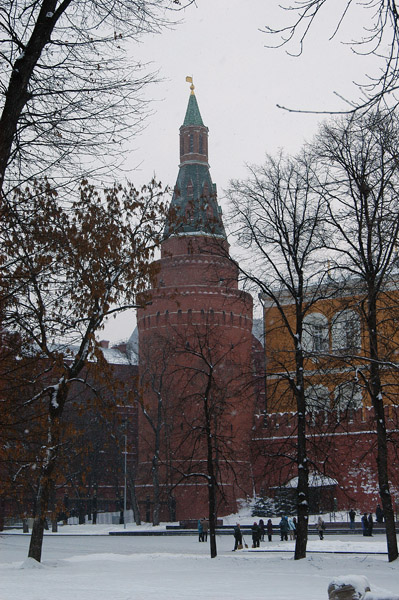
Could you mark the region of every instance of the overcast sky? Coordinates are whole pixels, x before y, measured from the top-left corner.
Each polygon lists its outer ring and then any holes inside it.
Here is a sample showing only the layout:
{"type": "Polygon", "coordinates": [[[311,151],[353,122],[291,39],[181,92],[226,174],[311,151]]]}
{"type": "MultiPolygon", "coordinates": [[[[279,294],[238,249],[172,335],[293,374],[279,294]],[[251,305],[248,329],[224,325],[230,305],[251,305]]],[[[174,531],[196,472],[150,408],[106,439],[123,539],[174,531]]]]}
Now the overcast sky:
{"type": "MultiPolygon", "coordinates": [[[[152,113],[143,133],[135,139],[127,156],[125,166],[129,179],[140,184],[148,182],[155,173],[158,180],[173,187],[177,176],[179,157],[179,128],[183,122],[190,91],[186,76],[193,76],[196,96],[204,123],[209,129],[209,158],[212,180],[217,184],[219,201],[224,209],[223,191],[231,178],[245,178],[245,163],[261,164],[266,152],[274,154],[281,148],[292,154],[297,152],[305,140],[310,140],[317,130],[318,123],[327,117],[322,115],[290,113],[277,107],[278,104],[297,109],[323,111],[344,109],[346,105],[336,94],[355,100],[359,93],[353,82],[364,82],[366,69],[370,74],[373,66],[370,57],[357,56],[346,42],[362,37],[361,27],[371,13],[358,5],[353,6],[337,35],[331,40],[347,0],[331,0],[309,34],[300,57],[290,56],[287,51],[296,52],[299,45],[291,44],[288,48],[272,49],[266,46],[274,41],[260,30],[266,25],[287,24],[292,14],[282,11],[278,4],[289,0],[197,0],[196,4],[179,13],[183,22],[157,36],[146,36],[140,45],[132,46],[133,57],[150,65],[148,70],[158,70],[161,81],[146,90],[146,99],[151,100],[152,113]]],[[[114,342],[127,337],[136,325],[132,314],[111,321],[100,337],[114,342]]]]}

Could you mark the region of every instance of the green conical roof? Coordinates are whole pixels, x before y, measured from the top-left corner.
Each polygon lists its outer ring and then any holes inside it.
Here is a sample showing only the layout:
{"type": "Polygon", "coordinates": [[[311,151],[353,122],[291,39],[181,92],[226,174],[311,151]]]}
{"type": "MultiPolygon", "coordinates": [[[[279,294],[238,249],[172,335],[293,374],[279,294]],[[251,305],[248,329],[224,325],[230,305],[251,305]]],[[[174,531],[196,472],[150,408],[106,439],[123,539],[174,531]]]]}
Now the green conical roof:
{"type": "MultiPolygon", "coordinates": [[[[226,234],[224,229],[221,210],[217,202],[216,185],[212,182],[206,155],[201,156],[191,152],[181,156],[181,162],[177,179],[164,232],[165,237],[173,235],[208,235],[226,238],[226,234]]],[[[191,127],[204,126],[195,95],[191,93],[184,121],[183,127],[191,127]]]]}
{"type": "Polygon", "coordinates": [[[190,95],[186,113],[184,121],[183,126],[197,125],[204,126],[196,98],[196,96],[192,93],[190,95]]]}
{"type": "Polygon", "coordinates": [[[216,236],[225,238],[226,234],[223,226],[221,210],[217,202],[216,185],[212,183],[208,165],[198,163],[182,164],[179,171],[164,232],[165,237],[178,234],[193,235],[199,234],[216,236]]]}

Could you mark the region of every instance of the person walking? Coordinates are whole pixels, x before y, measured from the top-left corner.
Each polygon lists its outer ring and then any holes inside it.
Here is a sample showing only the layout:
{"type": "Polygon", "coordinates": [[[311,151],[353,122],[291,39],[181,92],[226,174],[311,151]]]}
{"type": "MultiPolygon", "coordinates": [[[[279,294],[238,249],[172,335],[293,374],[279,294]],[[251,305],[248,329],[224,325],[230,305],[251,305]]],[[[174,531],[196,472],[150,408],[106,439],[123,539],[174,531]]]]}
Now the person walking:
{"type": "Polygon", "coordinates": [[[373,518],[372,513],[369,513],[369,515],[367,521],[367,526],[368,524],[367,531],[368,529],[367,535],[369,536],[373,536],[373,518]]]}
{"type": "Polygon", "coordinates": [[[355,528],[355,521],[356,513],[354,509],[352,507],[348,514],[349,516],[349,526],[351,530],[354,530],[355,528]]]}
{"type": "Polygon", "coordinates": [[[199,540],[197,541],[202,542],[203,540],[203,529],[202,520],[200,519],[198,519],[198,534],[199,540]]]}
{"type": "Polygon", "coordinates": [[[295,539],[295,526],[292,518],[289,518],[288,521],[289,533],[289,537],[291,541],[295,539]]]}
{"type": "Polygon", "coordinates": [[[233,535],[234,534],[235,545],[233,551],[235,551],[238,549],[242,549],[242,533],[240,528],[240,524],[237,523],[234,529],[233,535]]]}
{"type": "Polygon", "coordinates": [[[318,519],[317,524],[317,528],[320,540],[324,540],[325,523],[321,516],[319,516],[318,519]]]}
{"type": "Polygon", "coordinates": [[[260,537],[260,541],[264,542],[265,531],[265,527],[263,519],[260,519],[259,521],[260,537]]]}
{"type": "Polygon", "coordinates": [[[280,530],[281,541],[288,541],[288,530],[289,532],[288,520],[286,516],[282,516],[282,517],[279,524],[280,530]]]}
{"type": "Polygon", "coordinates": [[[362,530],[363,536],[367,536],[368,534],[368,524],[367,513],[364,513],[364,514],[361,519],[362,530]]]}
{"type": "Polygon", "coordinates": [[[294,532],[294,539],[296,539],[297,529],[297,521],[296,517],[293,518],[294,532]]]}
{"type": "Polygon", "coordinates": [[[268,537],[268,541],[270,542],[272,541],[273,529],[273,525],[271,519],[269,519],[266,526],[267,533],[268,537]]]}
{"type": "Polygon", "coordinates": [[[256,548],[260,546],[260,529],[258,524],[257,523],[255,521],[252,527],[252,539],[253,543],[251,547],[256,548]]]}
{"type": "Polygon", "coordinates": [[[202,520],[202,531],[203,529],[202,541],[207,542],[208,533],[209,529],[209,521],[208,521],[205,516],[202,520]]]}

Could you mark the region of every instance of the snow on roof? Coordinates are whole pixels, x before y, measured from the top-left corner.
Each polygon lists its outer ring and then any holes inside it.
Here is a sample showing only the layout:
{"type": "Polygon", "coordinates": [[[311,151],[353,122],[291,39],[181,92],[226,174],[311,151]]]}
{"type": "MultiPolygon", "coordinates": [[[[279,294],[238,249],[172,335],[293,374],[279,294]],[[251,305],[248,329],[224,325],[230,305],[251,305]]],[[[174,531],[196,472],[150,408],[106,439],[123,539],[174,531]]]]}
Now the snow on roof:
{"type": "Polygon", "coordinates": [[[131,364],[129,361],[128,356],[120,351],[119,349],[115,348],[101,348],[101,350],[107,363],[112,364],[127,365],[131,364]]]}
{"type": "MultiPolygon", "coordinates": [[[[135,363],[131,363],[127,353],[121,352],[117,347],[110,348],[100,347],[106,361],[110,364],[120,365],[124,365],[137,364],[135,363]]],[[[53,349],[57,349],[59,351],[65,353],[66,359],[74,357],[78,353],[80,346],[72,344],[64,345],[58,344],[53,346],[53,349]]],[[[95,362],[93,356],[89,354],[88,362],[95,362]]]]}
{"type": "MultiPolygon", "coordinates": [[[[309,487],[314,488],[328,486],[338,485],[338,482],[334,479],[326,476],[319,473],[309,473],[309,487]]],[[[298,477],[294,477],[286,483],[283,487],[288,488],[298,488],[298,477]]]]}

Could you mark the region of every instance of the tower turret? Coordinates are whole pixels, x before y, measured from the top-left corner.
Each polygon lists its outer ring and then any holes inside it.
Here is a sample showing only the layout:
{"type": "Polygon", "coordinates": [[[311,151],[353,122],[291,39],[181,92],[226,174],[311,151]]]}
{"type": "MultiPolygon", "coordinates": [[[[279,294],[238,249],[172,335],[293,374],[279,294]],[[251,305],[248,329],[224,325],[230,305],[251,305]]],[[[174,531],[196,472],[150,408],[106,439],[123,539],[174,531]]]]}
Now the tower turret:
{"type": "Polygon", "coordinates": [[[170,207],[169,216],[165,228],[165,238],[171,235],[182,234],[202,234],[215,236],[225,239],[226,236],[222,220],[222,212],[217,202],[217,189],[211,178],[208,160],[208,129],[203,123],[194,91],[194,86],[192,88],[183,124],[180,128],[180,159],[179,170],[170,207]]]}
{"type": "Polygon", "coordinates": [[[252,296],[238,289],[238,267],[229,257],[229,248],[222,219],[222,213],[217,201],[216,187],[211,178],[208,161],[208,128],[204,125],[192,85],[184,121],[180,129],[180,159],[179,170],[161,246],[161,258],[157,264],[157,279],[150,293],[152,303],[138,310],[139,348],[139,365],[145,415],[139,422],[139,456],[141,485],[148,491],[153,476],[154,450],[151,444],[167,435],[163,447],[156,450],[156,464],[162,464],[164,469],[158,476],[164,486],[173,489],[178,519],[207,513],[207,483],[201,477],[183,481],[179,473],[188,468],[202,469],[208,456],[203,437],[192,438],[201,430],[201,400],[205,364],[218,366],[212,377],[213,426],[217,426],[217,437],[231,458],[242,470],[237,476],[241,483],[236,488],[226,457],[219,460],[218,471],[224,491],[224,509],[227,513],[235,511],[237,495],[250,488],[248,455],[253,413],[247,380],[251,367],[252,319],[252,296]],[[169,420],[158,432],[154,424],[160,412],[169,420]],[[201,356],[206,350],[207,360],[201,364],[201,356]],[[148,426],[150,412],[153,416],[152,426],[148,426]]]}

